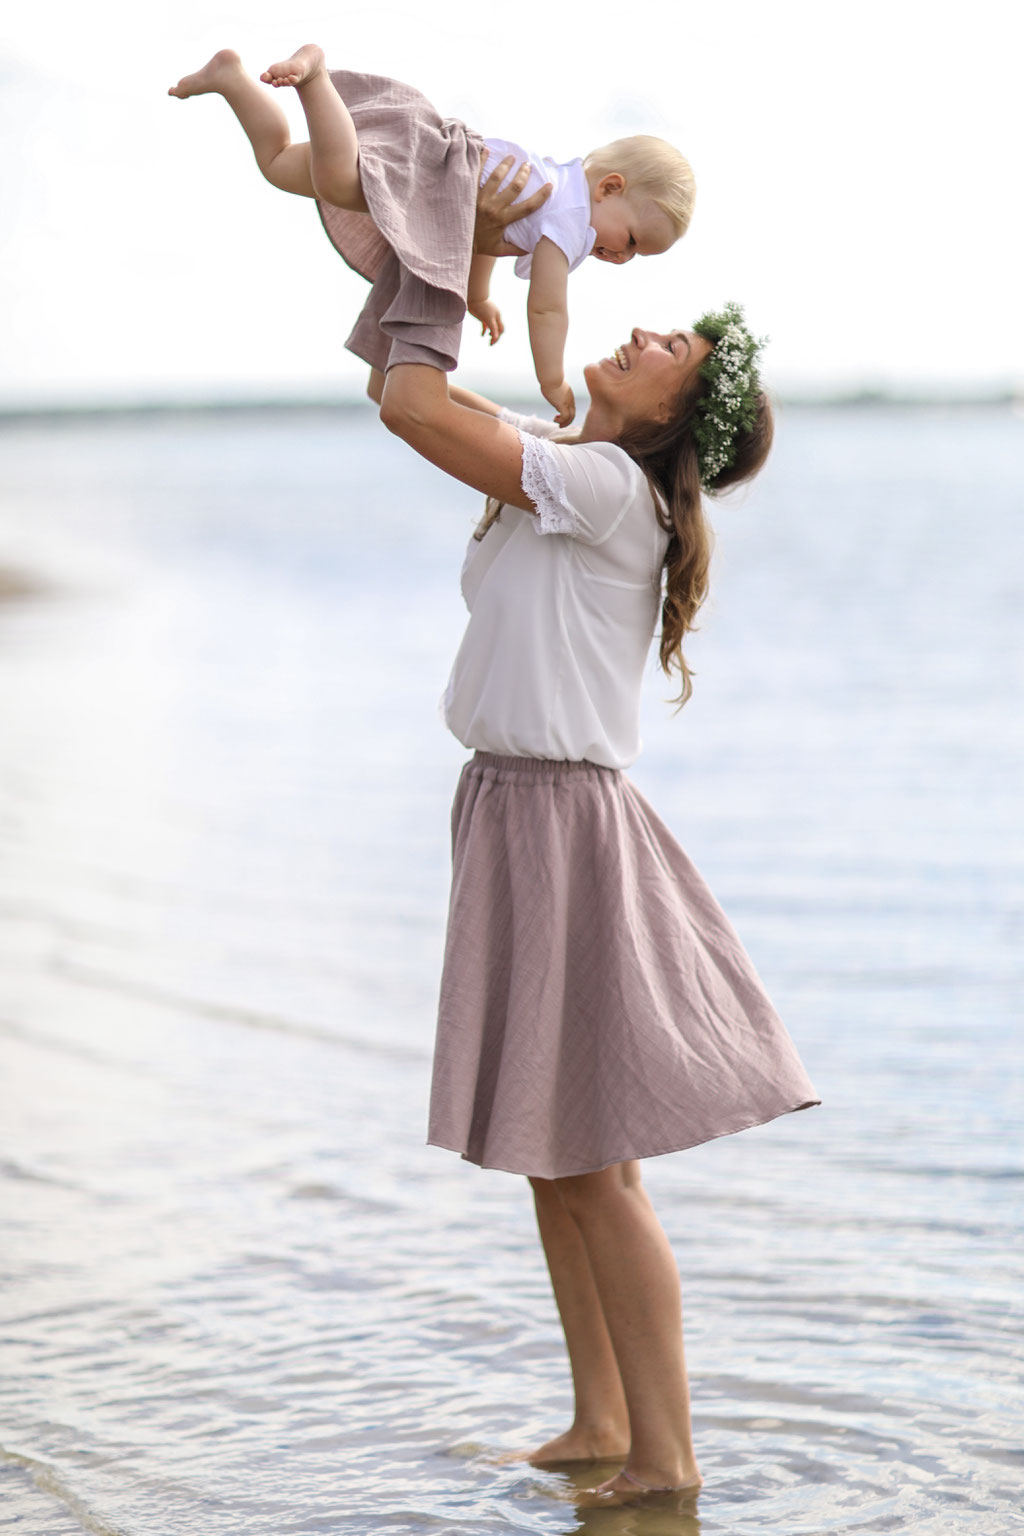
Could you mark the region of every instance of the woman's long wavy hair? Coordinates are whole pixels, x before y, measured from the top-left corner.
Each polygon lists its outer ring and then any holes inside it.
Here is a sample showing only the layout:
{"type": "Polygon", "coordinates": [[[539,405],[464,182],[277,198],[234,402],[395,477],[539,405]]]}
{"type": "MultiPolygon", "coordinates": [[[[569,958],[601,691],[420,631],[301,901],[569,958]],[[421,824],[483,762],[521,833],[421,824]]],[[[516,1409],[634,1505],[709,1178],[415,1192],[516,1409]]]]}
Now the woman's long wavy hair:
{"type": "MultiPolygon", "coordinates": [[[[680,692],[672,701],[680,709],[692,695],[692,675],[681,649],[687,633],[696,628],[695,618],[707,595],[713,539],[704,510],[696,446],[691,429],[696,408],[706,386],[699,373],[684,385],[668,423],[635,423],[614,440],[640,467],[655,492],[656,516],[669,537],[665,556],[659,662],[668,677],[676,670],[681,678],[680,692]]],[[[754,427],[737,437],[735,462],[715,476],[709,494],[721,494],[753,478],[764,464],[772,444],[774,428],[773,411],[768,397],[763,391],[758,394],[754,427]]],[[[481,540],[502,511],[502,504],[491,497],[473,536],[481,540]]],[[[578,436],[559,433],[551,440],[571,445],[578,436]]]]}
{"type": "MultiPolygon", "coordinates": [[[[677,670],[681,679],[680,693],[672,700],[680,709],[692,694],[692,675],[681,649],[686,634],[696,627],[695,618],[707,595],[713,538],[703,507],[697,451],[691,428],[695,411],[704,391],[704,381],[698,374],[684,386],[671,419],[665,424],[651,422],[631,425],[616,441],[642,469],[654,491],[658,520],[670,537],[665,556],[659,662],[666,676],[677,670]]],[[[769,398],[762,390],[758,397],[754,428],[737,436],[735,463],[715,476],[709,494],[723,493],[751,479],[760,470],[770,451],[775,426],[769,398]]]]}

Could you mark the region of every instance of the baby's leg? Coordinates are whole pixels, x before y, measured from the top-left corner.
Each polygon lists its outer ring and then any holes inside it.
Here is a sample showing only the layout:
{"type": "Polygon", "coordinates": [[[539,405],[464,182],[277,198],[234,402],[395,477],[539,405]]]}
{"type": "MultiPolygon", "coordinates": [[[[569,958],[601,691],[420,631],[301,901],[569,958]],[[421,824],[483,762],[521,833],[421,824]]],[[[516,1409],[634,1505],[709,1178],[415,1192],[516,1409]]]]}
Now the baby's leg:
{"type": "Polygon", "coordinates": [[[238,54],[230,50],[221,50],[196,74],[187,75],[169,90],[169,94],[184,99],[195,95],[212,93],[221,94],[235,113],[252,146],[259,168],[268,181],[282,190],[309,197],[315,196],[310,170],[310,147],[306,143],[292,145],[287,119],[279,104],[245,72],[238,54]]]}
{"type": "Polygon", "coordinates": [[[297,89],[310,132],[310,170],[315,193],[321,199],[343,209],[368,212],[362,192],[358,163],[358,138],[352,118],[326,70],[323,51],[315,45],[304,45],[288,60],[270,66],[261,76],[261,80],[274,86],[293,86],[297,89]]]}

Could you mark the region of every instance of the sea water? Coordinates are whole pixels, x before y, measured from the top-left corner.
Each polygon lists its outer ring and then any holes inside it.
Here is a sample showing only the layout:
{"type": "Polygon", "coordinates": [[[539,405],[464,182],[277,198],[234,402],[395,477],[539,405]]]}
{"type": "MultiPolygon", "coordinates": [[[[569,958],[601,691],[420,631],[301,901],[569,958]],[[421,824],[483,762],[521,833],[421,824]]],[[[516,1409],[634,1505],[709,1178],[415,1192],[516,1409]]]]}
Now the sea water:
{"type": "Polygon", "coordinates": [[[499,1460],[566,1427],[572,1410],[567,1370],[524,1179],[475,1169],[423,1142],[448,874],[448,809],[463,753],[436,713],[463,622],[457,572],[480,499],[421,463],[364,411],[178,415],[14,424],[2,430],[0,662],[0,1251],[3,1263],[0,1528],[26,1536],[269,1536],[530,1533],[956,1533],[996,1536],[1024,1527],[1020,1004],[1024,940],[1022,658],[1024,647],[1024,422],[1008,409],[783,411],[774,458],[755,489],[718,509],[713,594],[687,652],[696,671],[694,700],[676,716],[652,662],[635,780],[690,852],[738,927],[824,1099],[822,1107],[644,1166],[681,1267],[698,1452],[707,1483],[696,1509],[576,1512],[573,1488],[591,1480],[499,1460]]]}

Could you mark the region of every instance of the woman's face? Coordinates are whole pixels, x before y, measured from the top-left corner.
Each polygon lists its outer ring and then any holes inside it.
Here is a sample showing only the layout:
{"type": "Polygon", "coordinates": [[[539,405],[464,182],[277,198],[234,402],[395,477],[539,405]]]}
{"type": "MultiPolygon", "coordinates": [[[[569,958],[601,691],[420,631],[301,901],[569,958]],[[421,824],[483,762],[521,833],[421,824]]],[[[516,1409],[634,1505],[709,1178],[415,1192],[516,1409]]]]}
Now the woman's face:
{"type": "Polygon", "coordinates": [[[713,350],[710,342],[693,332],[679,331],[661,333],[637,328],[628,342],[615,348],[613,355],[587,366],[584,372],[592,403],[602,414],[610,412],[621,426],[642,422],[668,421],[673,412],[678,396],[713,350]]]}

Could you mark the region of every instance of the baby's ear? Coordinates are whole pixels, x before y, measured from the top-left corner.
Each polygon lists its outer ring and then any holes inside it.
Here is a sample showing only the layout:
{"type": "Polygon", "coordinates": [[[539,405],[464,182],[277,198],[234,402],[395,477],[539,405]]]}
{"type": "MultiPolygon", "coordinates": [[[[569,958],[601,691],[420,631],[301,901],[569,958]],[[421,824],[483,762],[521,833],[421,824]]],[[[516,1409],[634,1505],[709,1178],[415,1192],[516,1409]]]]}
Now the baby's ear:
{"type": "Polygon", "coordinates": [[[616,195],[620,195],[626,191],[626,180],[620,173],[612,172],[603,176],[598,183],[596,190],[600,198],[616,195]]]}

